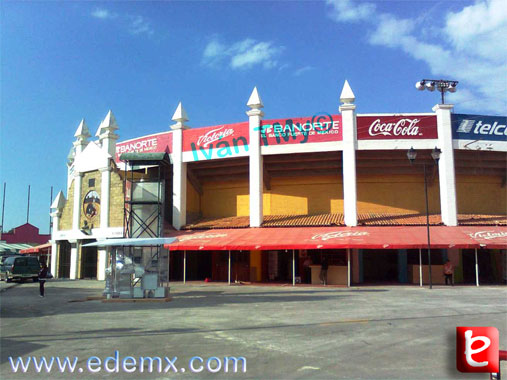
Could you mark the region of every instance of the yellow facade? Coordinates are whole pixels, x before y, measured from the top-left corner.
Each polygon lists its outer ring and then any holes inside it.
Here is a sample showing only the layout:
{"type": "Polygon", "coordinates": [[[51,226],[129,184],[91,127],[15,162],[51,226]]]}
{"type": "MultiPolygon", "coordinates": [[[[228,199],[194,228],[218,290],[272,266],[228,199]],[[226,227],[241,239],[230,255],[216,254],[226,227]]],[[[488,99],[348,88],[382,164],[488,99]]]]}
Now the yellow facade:
{"type": "Polygon", "coordinates": [[[261,251],[259,250],[254,250],[250,251],[250,270],[252,274],[255,273],[255,278],[252,278],[249,280],[254,281],[261,281],[262,279],[262,260],[261,251]]]}
{"type": "Polygon", "coordinates": [[[187,179],[187,190],[186,194],[187,198],[186,206],[187,216],[187,221],[190,222],[200,217],[201,211],[201,198],[199,194],[190,182],[187,179]]]}
{"type": "Polygon", "coordinates": [[[507,187],[502,184],[502,178],[490,176],[470,176],[456,175],[456,193],[458,208],[458,213],[465,214],[498,214],[503,215],[507,214],[507,187]]]}
{"type": "Polygon", "coordinates": [[[65,204],[63,208],[59,223],[59,230],[71,230],[72,228],[73,209],[74,197],[74,181],[73,179],[68,190],[68,196],[65,204]]]}
{"type": "Polygon", "coordinates": [[[124,210],[124,186],[123,181],[118,171],[111,171],[110,175],[111,177],[110,181],[111,185],[110,190],[110,201],[109,226],[112,227],[119,227],[123,226],[124,210]]]}
{"type": "MultiPolygon", "coordinates": [[[[412,213],[425,214],[425,206],[424,181],[423,176],[401,175],[370,175],[368,176],[358,176],[357,181],[357,207],[358,213],[412,213]]],[[[432,181],[428,181],[428,187],[429,213],[440,213],[440,204],[438,179],[436,178],[432,181]]]]}

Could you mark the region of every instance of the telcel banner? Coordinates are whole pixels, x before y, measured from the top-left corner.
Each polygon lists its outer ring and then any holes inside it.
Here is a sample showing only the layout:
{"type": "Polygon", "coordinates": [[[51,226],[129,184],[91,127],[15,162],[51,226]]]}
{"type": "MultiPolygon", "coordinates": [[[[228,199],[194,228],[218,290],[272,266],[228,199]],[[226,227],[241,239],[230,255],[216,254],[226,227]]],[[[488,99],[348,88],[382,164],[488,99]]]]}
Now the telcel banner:
{"type": "Polygon", "coordinates": [[[461,114],[452,114],[452,124],[453,138],[459,140],[473,140],[502,141],[507,141],[507,117],[501,116],[497,117],[493,116],[473,115],[461,114]]]}

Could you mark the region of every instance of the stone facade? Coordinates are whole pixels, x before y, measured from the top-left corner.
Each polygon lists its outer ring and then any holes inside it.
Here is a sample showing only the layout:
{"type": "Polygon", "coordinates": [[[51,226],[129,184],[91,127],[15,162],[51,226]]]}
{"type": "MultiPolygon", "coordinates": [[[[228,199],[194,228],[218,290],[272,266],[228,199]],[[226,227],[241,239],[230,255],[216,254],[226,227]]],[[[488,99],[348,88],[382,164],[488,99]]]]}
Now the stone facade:
{"type": "Polygon", "coordinates": [[[100,202],[92,205],[85,203],[86,196],[93,197],[95,191],[99,198],[102,199],[101,186],[101,171],[95,171],[84,173],[82,181],[81,197],[80,206],[81,204],[80,226],[85,226],[85,221],[92,228],[100,228],[100,202]],[[93,207],[92,211],[90,211],[90,207],[93,207]]]}
{"type": "Polygon", "coordinates": [[[73,179],[68,190],[68,195],[67,200],[63,209],[59,223],[59,230],[71,230],[72,228],[73,209],[74,189],[74,181],[73,179]]]}
{"type": "Polygon", "coordinates": [[[114,170],[116,171],[111,171],[110,202],[109,227],[119,227],[123,226],[123,222],[124,214],[123,210],[124,206],[124,184],[122,179],[119,174],[119,170],[114,170]]]}

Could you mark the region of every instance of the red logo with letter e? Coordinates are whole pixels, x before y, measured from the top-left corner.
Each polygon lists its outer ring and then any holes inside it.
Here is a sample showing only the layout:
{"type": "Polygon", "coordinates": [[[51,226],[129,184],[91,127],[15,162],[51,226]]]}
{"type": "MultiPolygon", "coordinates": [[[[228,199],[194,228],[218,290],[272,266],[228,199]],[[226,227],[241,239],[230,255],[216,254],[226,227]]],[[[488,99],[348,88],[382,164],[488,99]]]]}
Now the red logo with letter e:
{"type": "Polygon", "coordinates": [[[456,335],[457,341],[456,345],[457,369],[461,372],[499,373],[499,331],[494,327],[456,327],[456,335]]]}

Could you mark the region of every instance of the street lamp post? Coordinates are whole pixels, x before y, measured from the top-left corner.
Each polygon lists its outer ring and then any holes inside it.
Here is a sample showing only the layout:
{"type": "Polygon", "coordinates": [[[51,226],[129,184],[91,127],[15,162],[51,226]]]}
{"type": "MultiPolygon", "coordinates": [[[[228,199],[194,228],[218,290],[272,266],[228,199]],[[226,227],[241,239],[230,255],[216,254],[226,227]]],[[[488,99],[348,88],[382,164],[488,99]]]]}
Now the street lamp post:
{"type": "MultiPolygon", "coordinates": [[[[432,289],[432,282],[431,259],[431,243],[430,239],[429,216],[429,204],[427,186],[427,176],[426,163],[423,161],[424,185],[425,196],[426,218],[427,239],[428,249],[428,258],[429,280],[429,288],[432,289]]],[[[412,147],[407,151],[407,156],[411,164],[414,163],[417,155],[417,151],[412,147]]],[[[440,157],[441,151],[439,148],[435,147],[431,153],[432,158],[437,166],[440,157]]]]}
{"type": "Polygon", "coordinates": [[[452,80],[445,80],[439,79],[441,80],[431,79],[424,79],[418,82],[417,82],[415,86],[418,90],[422,91],[426,89],[431,92],[436,89],[441,92],[441,96],[442,104],[445,104],[444,100],[444,93],[448,91],[452,93],[456,92],[456,87],[459,82],[452,80]]]}

